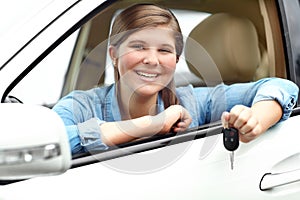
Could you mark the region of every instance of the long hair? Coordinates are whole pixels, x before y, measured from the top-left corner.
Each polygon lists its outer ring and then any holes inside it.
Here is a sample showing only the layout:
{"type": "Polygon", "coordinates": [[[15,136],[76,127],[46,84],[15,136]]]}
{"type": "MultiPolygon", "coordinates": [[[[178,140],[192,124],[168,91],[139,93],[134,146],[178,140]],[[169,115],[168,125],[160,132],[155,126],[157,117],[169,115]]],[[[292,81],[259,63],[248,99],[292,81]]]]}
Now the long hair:
{"type": "MultiPolygon", "coordinates": [[[[118,48],[131,34],[143,28],[152,27],[156,27],[160,25],[165,25],[169,27],[173,31],[175,40],[175,46],[177,61],[182,52],[183,46],[183,39],[178,21],[174,15],[169,9],[153,4],[135,4],[122,11],[115,19],[113,24],[110,39],[110,45],[114,46],[118,48]]],[[[175,83],[173,78],[167,86],[161,91],[162,99],[164,103],[165,108],[169,107],[170,105],[179,104],[178,98],[176,97],[175,90],[175,83]]],[[[114,67],[115,79],[116,83],[119,79],[119,73],[116,66],[114,67]]]]}

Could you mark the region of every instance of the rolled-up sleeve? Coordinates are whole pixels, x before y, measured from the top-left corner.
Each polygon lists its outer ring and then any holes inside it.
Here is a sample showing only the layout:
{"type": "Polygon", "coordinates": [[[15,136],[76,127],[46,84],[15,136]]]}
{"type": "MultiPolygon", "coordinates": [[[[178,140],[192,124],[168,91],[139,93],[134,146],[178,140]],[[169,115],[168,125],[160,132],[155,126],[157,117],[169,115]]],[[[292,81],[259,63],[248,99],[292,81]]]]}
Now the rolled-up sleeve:
{"type": "Polygon", "coordinates": [[[81,123],[76,124],[72,125],[66,125],[66,129],[68,136],[71,150],[72,154],[80,153],[85,152],[91,152],[100,150],[104,150],[108,149],[108,146],[102,142],[101,137],[101,132],[100,125],[106,121],[102,121],[97,118],[92,118],[88,120],[81,123]]]}
{"type": "Polygon", "coordinates": [[[268,100],[275,100],[281,105],[283,112],[283,113],[282,117],[280,121],[282,121],[288,119],[291,114],[293,109],[296,104],[298,96],[299,89],[296,84],[288,80],[277,78],[275,78],[261,85],[254,98],[253,103],[253,104],[259,101],[268,100]]]}
{"type": "Polygon", "coordinates": [[[103,143],[101,139],[101,132],[100,125],[105,122],[96,118],[92,118],[82,123],[78,123],[77,128],[78,126],[78,134],[80,138],[80,141],[81,145],[85,150],[86,151],[91,152],[93,151],[104,150],[108,148],[108,146],[103,143]]]}
{"type": "Polygon", "coordinates": [[[100,150],[104,150],[108,148],[101,140],[101,132],[100,125],[105,122],[96,116],[96,110],[95,105],[99,105],[92,103],[95,101],[94,98],[88,98],[88,94],[78,91],[71,93],[65,97],[60,100],[52,109],[60,116],[63,121],[65,125],[69,140],[71,151],[73,155],[79,153],[96,151],[100,150]]]}
{"type": "Polygon", "coordinates": [[[265,78],[254,82],[244,83],[239,83],[228,85],[221,84],[214,88],[208,93],[209,97],[206,104],[207,106],[206,110],[211,113],[206,115],[211,117],[205,121],[219,120],[222,114],[225,110],[229,111],[236,105],[244,105],[250,107],[254,104],[260,101],[273,100],[277,101],[280,105],[282,109],[283,113],[280,121],[288,119],[291,114],[293,109],[297,102],[299,89],[297,85],[291,81],[285,79],[272,77],[273,78],[265,78]]]}

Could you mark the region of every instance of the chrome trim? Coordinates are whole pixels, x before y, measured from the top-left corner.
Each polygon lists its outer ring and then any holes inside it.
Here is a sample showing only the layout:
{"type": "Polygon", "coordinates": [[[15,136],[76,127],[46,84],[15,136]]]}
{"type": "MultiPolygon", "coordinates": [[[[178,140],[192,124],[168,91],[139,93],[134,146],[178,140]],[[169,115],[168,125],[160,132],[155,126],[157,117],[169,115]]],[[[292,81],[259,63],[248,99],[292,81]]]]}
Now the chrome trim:
{"type": "Polygon", "coordinates": [[[0,166],[3,165],[12,165],[26,163],[30,163],[35,161],[52,159],[61,155],[61,149],[59,145],[59,144],[54,143],[56,144],[46,144],[41,146],[31,147],[16,148],[8,149],[1,149],[0,147],[0,166]]]}

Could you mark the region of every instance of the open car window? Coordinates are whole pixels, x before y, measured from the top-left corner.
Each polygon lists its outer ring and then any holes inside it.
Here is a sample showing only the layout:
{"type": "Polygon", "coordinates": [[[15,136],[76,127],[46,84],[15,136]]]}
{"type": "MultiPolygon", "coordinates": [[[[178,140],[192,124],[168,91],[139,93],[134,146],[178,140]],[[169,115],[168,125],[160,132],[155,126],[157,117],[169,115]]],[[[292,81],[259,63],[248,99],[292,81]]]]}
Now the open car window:
{"type": "MultiPolygon", "coordinates": [[[[265,3],[259,3],[255,1],[249,4],[251,11],[251,16],[249,12],[241,13],[241,11],[233,10],[223,11],[221,6],[217,11],[202,8],[205,4],[200,3],[196,5],[197,9],[189,10],[182,5],[181,9],[177,8],[173,10],[182,28],[184,38],[191,38],[206,50],[209,58],[210,56],[219,71],[222,79],[216,82],[224,81],[225,83],[242,82],[257,80],[261,78],[274,76],[286,78],[285,66],[280,32],[276,31],[279,27],[279,22],[275,20],[270,20],[270,16],[276,14],[276,8],[273,4],[274,9],[266,11],[263,7],[270,6],[265,3]],[[235,20],[245,24],[254,34],[228,42],[231,44],[225,44],[225,35],[230,34],[230,30],[235,34],[239,34],[238,28],[234,28],[227,25],[223,27],[218,25],[228,23],[235,20]],[[205,23],[200,23],[209,16],[205,23]],[[228,19],[233,16],[237,19],[228,19]],[[236,52],[231,51],[237,48],[236,52]],[[247,51],[252,51],[246,55],[247,51]],[[216,15],[223,15],[219,17],[216,15]]],[[[15,96],[24,102],[40,104],[54,104],[60,97],[65,95],[75,89],[88,89],[100,84],[109,84],[113,82],[113,73],[111,69],[111,63],[106,53],[100,56],[100,52],[95,51],[106,51],[107,46],[107,41],[110,30],[110,25],[114,15],[119,9],[118,5],[100,13],[92,19],[82,25],[82,27],[60,45],[29,74],[18,85],[12,92],[11,95],[15,96]],[[42,79],[44,88],[39,84],[42,79]],[[88,81],[85,77],[89,77],[88,81]]],[[[191,83],[197,86],[203,86],[207,85],[198,71],[211,67],[204,62],[206,66],[194,66],[187,61],[185,53],[183,53],[177,67],[175,78],[178,86],[191,83]]],[[[217,79],[214,77],[209,77],[205,79],[217,79]]],[[[245,29],[239,32],[246,31],[250,32],[245,29]]],[[[210,7],[219,5],[215,4],[210,7]]]]}
{"type": "MultiPolygon", "coordinates": [[[[211,3],[207,1],[191,1],[187,4],[179,1],[165,1],[165,6],[170,7],[178,18],[182,28],[184,37],[187,41],[179,62],[175,76],[177,86],[191,84],[197,87],[205,87],[215,85],[223,82],[228,84],[254,81],[266,77],[287,77],[284,59],[283,46],[279,29],[280,24],[276,17],[273,21],[270,17],[277,14],[275,2],[271,1],[240,1],[241,6],[225,6],[221,3],[211,3]],[[193,43],[197,45],[197,51],[201,56],[201,63],[196,62],[190,56],[195,51],[193,43]],[[235,37],[230,41],[226,43],[228,34],[235,37]],[[231,22],[240,25],[231,27],[231,22]],[[247,8],[247,10],[236,9],[239,7],[247,8]]],[[[107,55],[108,40],[111,24],[116,12],[132,4],[132,1],[123,1],[115,3],[93,16],[85,22],[47,56],[27,75],[17,85],[9,94],[19,99],[24,103],[45,105],[51,107],[62,97],[74,90],[85,90],[95,87],[113,83],[113,73],[111,69],[111,62],[107,55]]],[[[157,137],[152,139],[124,145],[129,145],[146,144],[153,140],[157,141],[163,138],[157,137]]],[[[198,135],[198,129],[190,130],[198,135]]],[[[169,135],[165,137],[180,137],[177,135],[169,135]]],[[[204,125],[204,130],[212,127],[204,125]]],[[[200,135],[205,135],[203,130],[200,135]]]]}

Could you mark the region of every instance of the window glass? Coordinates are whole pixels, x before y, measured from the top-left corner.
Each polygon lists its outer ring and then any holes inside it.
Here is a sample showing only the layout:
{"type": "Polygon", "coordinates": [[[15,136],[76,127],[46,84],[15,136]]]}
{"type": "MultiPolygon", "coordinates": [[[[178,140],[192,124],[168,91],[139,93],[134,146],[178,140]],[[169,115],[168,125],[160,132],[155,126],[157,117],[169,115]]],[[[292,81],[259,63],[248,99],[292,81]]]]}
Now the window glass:
{"type": "Polygon", "coordinates": [[[24,103],[43,105],[51,105],[57,102],[61,96],[61,92],[64,82],[65,75],[68,68],[73,48],[79,31],[76,31],[55,49],[46,57],[28,74],[22,80],[11,92],[10,95],[18,98],[24,103]]]}

